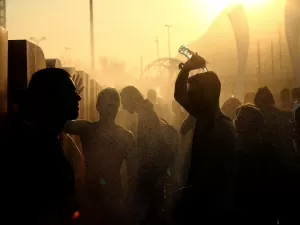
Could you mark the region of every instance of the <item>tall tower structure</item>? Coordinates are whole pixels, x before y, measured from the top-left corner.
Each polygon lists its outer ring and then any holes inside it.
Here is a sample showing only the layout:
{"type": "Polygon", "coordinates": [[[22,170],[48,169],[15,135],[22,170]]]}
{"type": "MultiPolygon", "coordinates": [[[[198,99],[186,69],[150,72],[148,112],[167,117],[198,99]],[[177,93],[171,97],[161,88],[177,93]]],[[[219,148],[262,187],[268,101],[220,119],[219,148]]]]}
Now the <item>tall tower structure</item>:
{"type": "Polygon", "coordinates": [[[6,1],[4,0],[0,0],[0,26],[6,28],[6,1]]]}

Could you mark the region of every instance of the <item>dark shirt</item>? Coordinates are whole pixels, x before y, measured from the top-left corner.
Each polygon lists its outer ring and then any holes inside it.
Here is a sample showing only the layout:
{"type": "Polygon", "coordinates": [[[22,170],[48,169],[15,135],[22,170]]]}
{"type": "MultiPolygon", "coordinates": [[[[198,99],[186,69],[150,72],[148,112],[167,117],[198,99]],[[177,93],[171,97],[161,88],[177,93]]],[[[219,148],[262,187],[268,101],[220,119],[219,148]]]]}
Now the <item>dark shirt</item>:
{"type": "Polygon", "coordinates": [[[228,191],[230,180],[232,173],[235,145],[235,130],[232,121],[221,113],[216,118],[213,124],[209,127],[205,127],[199,122],[196,123],[193,139],[190,169],[188,181],[188,185],[194,185],[204,191],[228,191]]]}
{"type": "Polygon", "coordinates": [[[237,181],[236,191],[237,197],[237,207],[239,214],[239,220],[240,224],[276,224],[277,222],[278,212],[280,200],[280,190],[281,178],[284,171],[283,164],[283,158],[280,153],[281,151],[270,145],[262,143],[253,143],[249,144],[242,144],[240,151],[237,151],[237,177],[236,175],[237,181]]]}
{"type": "Polygon", "coordinates": [[[11,172],[11,178],[16,179],[12,181],[13,188],[17,188],[13,197],[15,201],[15,212],[20,215],[19,218],[25,215],[24,219],[33,223],[42,224],[49,220],[55,220],[62,224],[67,224],[71,222],[73,214],[77,209],[74,174],[71,167],[57,138],[50,135],[37,129],[33,126],[29,124],[23,124],[12,132],[11,136],[15,141],[10,143],[10,151],[15,153],[15,163],[14,168],[11,172]]]}

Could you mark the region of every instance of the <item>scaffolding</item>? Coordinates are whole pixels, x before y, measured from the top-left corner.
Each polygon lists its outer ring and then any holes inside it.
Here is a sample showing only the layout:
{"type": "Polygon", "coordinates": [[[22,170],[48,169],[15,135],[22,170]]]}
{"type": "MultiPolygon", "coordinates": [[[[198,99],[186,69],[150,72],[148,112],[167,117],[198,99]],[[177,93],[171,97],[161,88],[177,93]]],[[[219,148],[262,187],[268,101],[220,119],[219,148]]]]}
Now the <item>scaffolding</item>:
{"type": "Polygon", "coordinates": [[[0,26],[6,28],[6,4],[5,0],[0,0],[0,26]]]}

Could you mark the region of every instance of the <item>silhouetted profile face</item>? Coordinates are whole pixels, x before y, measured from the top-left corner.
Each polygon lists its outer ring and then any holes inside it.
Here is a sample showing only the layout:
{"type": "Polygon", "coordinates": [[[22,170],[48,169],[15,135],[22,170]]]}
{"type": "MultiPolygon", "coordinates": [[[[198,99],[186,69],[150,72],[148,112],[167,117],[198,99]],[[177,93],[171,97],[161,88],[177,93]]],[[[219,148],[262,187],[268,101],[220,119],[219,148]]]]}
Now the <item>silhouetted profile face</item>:
{"type": "Polygon", "coordinates": [[[47,118],[52,121],[62,123],[68,120],[76,119],[78,115],[80,96],[76,93],[76,89],[72,80],[67,72],[61,69],[55,68],[47,68],[34,73],[28,87],[28,102],[29,110],[31,114],[34,118],[47,118]]]}
{"type": "Polygon", "coordinates": [[[189,101],[192,109],[194,113],[203,113],[211,111],[211,110],[215,110],[216,106],[218,106],[219,102],[220,92],[221,86],[220,81],[216,74],[212,72],[205,72],[207,73],[198,74],[194,76],[189,78],[188,88],[189,96],[189,101]]]}
{"type": "Polygon", "coordinates": [[[99,111],[100,119],[103,120],[115,120],[115,119],[117,115],[120,104],[120,98],[118,93],[116,89],[110,88],[106,88],[99,93],[97,101],[97,106],[96,106],[98,113],[99,111]]]}
{"type": "Polygon", "coordinates": [[[124,88],[123,88],[120,94],[121,98],[121,102],[124,109],[130,113],[132,114],[136,112],[137,108],[142,102],[144,100],[142,95],[139,91],[138,89],[133,86],[128,86],[124,88]]]}
{"type": "Polygon", "coordinates": [[[247,134],[254,135],[256,134],[263,129],[264,123],[264,118],[262,114],[259,109],[254,106],[249,104],[250,105],[245,105],[238,108],[237,111],[237,117],[235,121],[235,125],[237,134],[241,135],[242,134],[247,134]]]}

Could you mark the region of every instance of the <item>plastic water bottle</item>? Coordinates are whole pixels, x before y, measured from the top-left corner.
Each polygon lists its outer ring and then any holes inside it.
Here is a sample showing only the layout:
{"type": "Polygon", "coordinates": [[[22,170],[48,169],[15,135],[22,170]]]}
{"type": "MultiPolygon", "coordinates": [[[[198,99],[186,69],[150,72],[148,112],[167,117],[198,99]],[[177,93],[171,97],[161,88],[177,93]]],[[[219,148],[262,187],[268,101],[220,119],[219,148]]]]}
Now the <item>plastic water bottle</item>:
{"type": "MultiPolygon", "coordinates": [[[[183,44],[178,50],[179,53],[183,55],[188,59],[191,59],[192,57],[195,53],[185,46],[183,44]]],[[[205,67],[203,67],[203,69],[206,73],[207,72],[207,68],[205,67]]]]}

